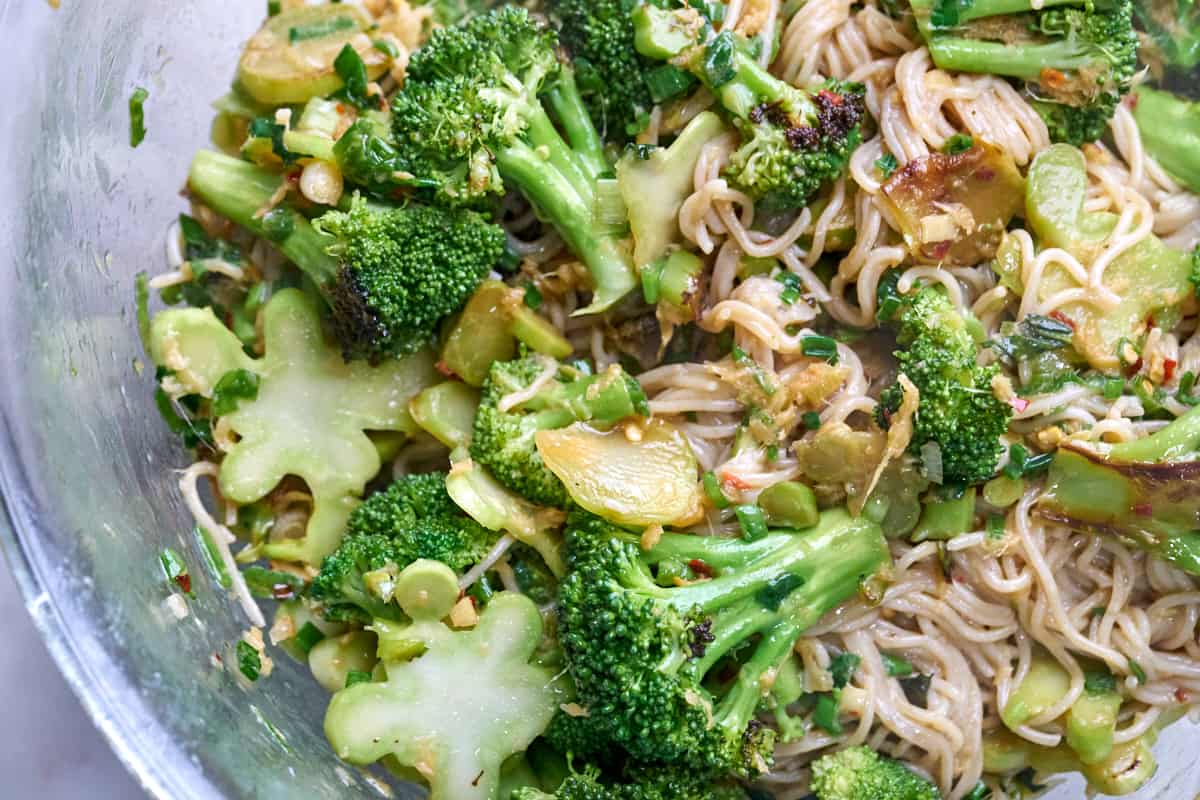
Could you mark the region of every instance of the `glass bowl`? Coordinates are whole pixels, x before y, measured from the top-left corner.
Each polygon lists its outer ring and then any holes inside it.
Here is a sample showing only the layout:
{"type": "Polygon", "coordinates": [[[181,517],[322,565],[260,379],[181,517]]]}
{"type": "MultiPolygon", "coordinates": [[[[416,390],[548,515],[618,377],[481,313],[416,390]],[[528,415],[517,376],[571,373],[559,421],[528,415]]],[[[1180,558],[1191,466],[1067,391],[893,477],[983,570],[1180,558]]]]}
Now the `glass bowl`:
{"type": "MultiPolygon", "coordinates": [[[[247,690],[213,659],[246,628],[238,607],[208,580],[172,472],[187,463],[186,455],[161,424],[152,402],[153,370],[145,367],[134,318],[133,275],[163,269],[166,231],[184,203],[178,196],[191,153],[206,143],[211,114],[208,104],[225,90],[241,44],[260,22],[264,2],[179,3],[162,0],[108,0],[102,3],[64,2],[57,12],[38,0],[0,0],[0,28],[6,33],[0,87],[6,110],[0,117],[0,199],[0,490],[0,537],[30,611],[64,674],[121,759],[156,798],[346,798],[379,796],[359,772],[338,764],[321,733],[326,696],[301,666],[280,654],[272,677],[247,690]],[[183,553],[192,566],[197,595],[188,618],[177,622],[162,606],[168,590],[157,556],[167,546],[183,553]],[[135,85],[148,88],[146,142],[130,149],[127,100],[135,85]]],[[[1184,725],[1170,729],[1157,748],[1161,767],[1141,798],[1191,798],[1200,788],[1195,756],[1196,728],[1184,725]]],[[[1082,798],[1080,782],[1067,780],[1051,797],[1082,798]]],[[[399,797],[420,797],[420,789],[397,787],[399,797]]]]}

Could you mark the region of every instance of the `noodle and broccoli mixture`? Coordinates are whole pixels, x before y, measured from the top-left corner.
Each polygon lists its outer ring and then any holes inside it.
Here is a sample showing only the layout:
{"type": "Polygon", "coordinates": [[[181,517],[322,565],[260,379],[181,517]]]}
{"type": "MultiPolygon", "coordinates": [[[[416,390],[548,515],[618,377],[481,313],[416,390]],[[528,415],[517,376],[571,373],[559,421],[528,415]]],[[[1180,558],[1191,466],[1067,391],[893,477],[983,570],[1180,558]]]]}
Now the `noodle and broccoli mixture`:
{"type": "MultiPolygon", "coordinates": [[[[1058,773],[1081,773],[1093,793],[1128,795],[1155,775],[1154,738],[1200,699],[1200,254],[1200,106],[1185,92],[1200,57],[1200,14],[1188,0],[537,0],[523,5],[473,0],[369,0],[315,5],[282,0],[243,49],[232,91],[217,102],[212,148],[194,156],[186,185],[192,208],[168,234],[169,271],[141,282],[143,335],[158,372],[157,406],[196,457],[179,482],[220,584],[238,599],[249,624],[233,659],[246,681],[267,680],[281,653],[303,660],[331,695],[324,731],[339,758],[428,786],[434,800],[1014,800],[1032,797],[1058,773]],[[149,289],[173,308],[146,315],[149,289]]],[[[188,615],[183,557],[164,553],[176,617],[188,615]]]]}

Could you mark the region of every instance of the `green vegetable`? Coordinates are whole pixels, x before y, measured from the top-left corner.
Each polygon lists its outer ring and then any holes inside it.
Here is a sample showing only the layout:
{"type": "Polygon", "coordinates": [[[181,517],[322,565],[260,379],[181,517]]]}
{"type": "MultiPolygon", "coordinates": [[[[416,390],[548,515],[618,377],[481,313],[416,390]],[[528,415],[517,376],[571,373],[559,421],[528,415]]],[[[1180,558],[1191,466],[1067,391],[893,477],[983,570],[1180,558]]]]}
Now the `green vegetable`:
{"type": "Polygon", "coordinates": [[[604,715],[592,715],[571,744],[578,754],[624,751],[631,757],[665,765],[685,765],[699,775],[756,775],[770,767],[774,736],[772,729],[750,724],[762,695],[760,678],[787,658],[798,636],[827,611],[858,593],[859,581],[872,575],[889,560],[879,527],[837,509],[825,513],[816,527],[804,532],[773,532],[755,541],[666,533],[648,549],[641,548],[639,537],[589,515],[577,514],[570,519],[566,535],[570,567],[559,592],[559,638],[583,708],[606,708],[604,715]],[[660,586],[653,577],[656,567],[678,562],[703,564],[712,579],[680,586],[660,586]],[[759,637],[740,657],[741,666],[730,684],[711,689],[705,678],[727,655],[759,637]]]}
{"type": "Polygon", "coordinates": [[[231,370],[245,370],[258,376],[258,394],[254,400],[242,399],[237,410],[223,418],[240,438],[226,454],[218,475],[222,496],[241,505],[255,502],[268,494],[286,474],[303,478],[315,502],[305,538],[267,543],[262,552],[270,558],[315,563],[336,548],[344,526],[366,484],[380,469],[379,456],[364,430],[412,432],[415,427],[406,409],[409,398],[435,380],[430,357],[422,352],[375,368],[359,363],[349,364],[323,341],[317,306],[297,290],[284,290],[273,297],[263,311],[265,354],[260,360],[247,357],[239,340],[206,309],[169,310],[154,317],[151,328],[151,354],[157,365],[174,371],[170,379],[185,393],[211,397],[216,383],[231,370]]]}
{"type": "Polygon", "coordinates": [[[666,10],[644,3],[633,10],[636,50],[646,57],[667,60],[687,70],[712,90],[723,109],[732,117],[743,141],[731,157],[726,173],[735,186],[766,207],[801,208],[820,186],[844,174],[850,156],[861,140],[860,122],[864,114],[863,86],[832,81],[810,90],[793,87],[759,66],[752,44],[740,35],[728,30],[706,40],[712,29],[697,23],[695,9],[666,10]]]}
{"type": "Polygon", "coordinates": [[[245,400],[252,401],[258,397],[259,375],[244,369],[237,369],[231,371],[220,378],[213,388],[211,409],[214,416],[224,416],[236,411],[241,401],[245,400]]]}
{"type": "Polygon", "coordinates": [[[772,485],[761,492],[757,502],[766,515],[767,520],[774,526],[802,529],[818,524],[819,516],[816,497],[813,491],[806,485],[797,481],[787,481],[772,485]]]}
{"type": "Polygon", "coordinates": [[[392,200],[399,194],[411,193],[415,190],[436,188],[437,182],[414,177],[409,170],[409,164],[396,147],[392,139],[390,116],[377,111],[368,111],[357,119],[333,145],[332,154],[346,182],[381,200],[392,200]]]}
{"type": "Polygon", "coordinates": [[[945,541],[972,530],[975,513],[976,487],[972,486],[964,490],[959,496],[945,499],[935,499],[924,504],[920,520],[911,534],[912,541],[917,542],[928,540],[945,541]]]}
{"type": "MultiPolygon", "coordinates": [[[[922,458],[928,471],[929,448],[935,444],[941,467],[940,482],[969,485],[991,478],[1004,448],[999,438],[1007,431],[1013,408],[995,397],[990,386],[998,366],[981,367],[976,364],[977,347],[967,322],[938,288],[926,287],[905,298],[899,311],[897,341],[901,348],[896,354],[901,370],[919,390],[919,402],[909,452],[922,458]]],[[[899,410],[904,391],[898,383],[884,390],[876,417],[882,427],[889,427],[889,416],[899,410]]]]}
{"type": "Polygon", "coordinates": [[[456,577],[444,564],[417,561],[397,576],[396,594],[411,623],[381,632],[380,651],[388,650],[386,639],[414,642],[420,653],[411,659],[383,657],[383,680],[357,684],[335,693],[325,716],[325,732],[337,756],[354,764],[369,764],[389,755],[402,766],[422,765],[422,777],[429,783],[433,800],[495,797],[504,760],[525,750],[546,727],[565,697],[553,669],[529,663],[544,634],[541,616],[533,602],[520,594],[499,593],[490,601],[472,630],[455,632],[441,622],[459,596],[456,577]]]}
{"type": "Polygon", "coordinates": [[[875,160],[874,164],[881,174],[884,180],[889,179],[898,168],[898,162],[895,156],[890,152],[875,160]]]}
{"type": "Polygon", "coordinates": [[[1142,60],[1153,62],[1161,61],[1172,67],[1189,70],[1200,64],[1200,15],[1193,0],[1134,0],[1133,7],[1135,18],[1151,40],[1149,44],[1143,43],[1146,50],[1142,60]]]}
{"type": "Polygon", "coordinates": [[[982,0],[966,3],[955,0],[916,0],[911,7],[934,62],[940,69],[1001,75],[1022,81],[1034,107],[1046,122],[1053,140],[1078,145],[1100,138],[1121,97],[1129,90],[1137,62],[1137,37],[1132,27],[1131,0],[1114,0],[1101,6],[1062,0],[1045,5],[1026,1],[982,0]]]}
{"type": "Polygon", "coordinates": [[[1114,676],[1101,666],[1085,672],[1085,690],[1067,712],[1065,738],[1067,745],[1076,753],[1083,764],[1094,764],[1102,762],[1111,755],[1114,744],[1113,740],[1122,698],[1118,690],[1114,676]]]}
{"type": "MultiPolygon", "coordinates": [[[[335,67],[337,56],[373,23],[357,6],[338,4],[298,6],[270,17],[245,47],[238,66],[237,86],[260,104],[271,107],[306,103],[310,98],[327,96],[342,88],[345,83],[335,67]]],[[[367,40],[363,50],[357,53],[364,63],[369,79],[377,79],[386,71],[390,60],[385,54],[374,49],[367,40]]]]}
{"type": "Polygon", "coordinates": [[[974,139],[970,135],[958,133],[951,136],[946,140],[941,149],[942,153],[948,155],[957,155],[971,149],[974,145],[974,139]]]}
{"type": "Polygon", "coordinates": [[[461,382],[449,381],[424,390],[410,402],[409,410],[418,426],[432,435],[451,450],[469,445],[473,426],[479,402],[479,392],[461,382]]]}
{"type": "Polygon", "coordinates": [[[702,477],[702,485],[706,496],[715,508],[720,509],[724,509],[729,507],[731,503],[721,487],[720,482],[714,473],[710,471],[706,471],[702,477]]]}
{"type": "Polygon", "coordinates": [[[244,640],[239,640],[236,645],[236,656],[239,670],[246,679],[252,682],[256,681],[260,677],[262,666],[260,652],[244,640]]]}
{"type": "Polygon", "coordinates": [[[281,600],[289,599],[303,592],[307,583],[301,578],[293,573],[259,567],[248,567],[241,572],[252,595],[259,598],[281,600]]]}
{"type": "Polygon", "coordinates": [[[350,515],[345,537],[336,551],[323,560],[320,572],[312,583],[311,597],[325,604],[325,618],[369,621],[373,618],[400,619],[400,609],[392,602],[396,574],[418,559],[436,560],[459,572],[481,560],[493,546],[498,535],[484,528],[460,509],[446,491],[446,473],[430,473],[405,477],[392,483],[387,490],[374,494],[350,515]]]}
{"type": "Polygon", "coordinates": [[[130,146],[136,148],[144,141],[147,131],[145,124],[144,104],[149,97],[149,91],[142,87],[137,87],[130,96],[129,101],[130,129],[130,146]]]}
{"type": "Polygon", "coordinates": [[[353,685],[351,675],[366,676],[354,682],[370,681],[372,671],[378,662],[376,653],[377,637],[373,632],[364,630],[350,632],[340,636],[324,638],[313,646],[308,653],[307,663],[316,681],[328,691],[335,692],[353,685]]]}
{"type": "Polygon", "coordinates": [[[890,677],[905,678],[913,675],[915,672],[913,665],[908,660],[898,656],[886,653],[881,654],[886,673],[890,677]]]}
{"type": "Polygon", "coordinates": [[[856,746],[825,755],[813,762],[811,788],[818,800],[940,800],[941,795],[933,784],[912,772],[899,762],[882,756],[865,746],[856,746]]]}
{"type": "Polygon", "coordinates": [[[534,21],[523,8],[505,7],[474,18],[457,27],[436,30],[425,45],[413,55],[402,90],[392,99],[395,142],[417,176],[438,181],[437,201],[451,205],[476,204],[513,188],[521,192],[556,230],[589,271],[593,286],[592,303],[578,313],[597,313],[611,307],[637,285],[633,266],[619,241],[622,235],[601,228],[597,210],[597,182],[610,171],[599,137],[584,106],[571,69],[560,64],[556,53],[557,35],[534,21]]]}
{"type": "MultiPolygon", "coordinates": [[[[1119,295],[1119,304],[1103,311],[1085,302],[1066,303],[1058,309],[1074,327],[1073,347],[1095,368],[1112,374],[1119,369],[1118,346],[1124,337],[1137,343],[1148,329],[1148,319],[1165,328],[1173,327],[1181,303],[1193,291],[1188,279],[1192,268],[1190,254],[1167,247],[1157,237],[1147,236],[1117,256],[1104,270],[1103,285],[1119,295]]],[[[1026,219],[1042,248],[1061,247],[1085,263],[1091,263],[1118,221],[1115,213],[1083,211],[1088,182],[1084,156],[1078,149],[1064,145],[1054,145],[1038,154],[1030,167],[1026,185],[1026,219]]],[[[1059,265],[1049,265],[1041,279],[1039,301],[1079,285],[1068,271],[1059,265]]]]}
{"type": "Polygon", "coordinates": [[[561,482],[544,464],[535,439],[538,432],[562,428],[576,421],[586,421],[599,425],[610,425],[626,418],[648,415],[645,396],[637,382],[616,366],[600,375],[571,376],[554,362],[531,356],[493,364],[483,388],[482,400],[475,420],[471,450],[474,459],[489,470],[503,486],[538,504],[562,507],[567,503],[567,493],[561,482]],[[526,389],[549,370],[552,377],[529,399],[503,411],[498,407],[505,397],[526,389]]]}
{"type": "Polygon", "coordinates": [[[702,112],[688,124],[668,148],[630,148],[616,164],[616,173],[634,239],[634,263],[640,270],[666,256],[671,245],[682,242],[678,219],[680,208],[692,191],[694,169],[703,147],[722,132],[724,125],[720,118],[712,112],[702,112]]]}
{"type": "Polygon", "coordinates": [[[596,126],[606,139],[620,143],[632,139],[644,126],[644,120],[654,105],[682,94],[695,85],[695,79],[685,72],[642,56],[634,48],[635,31],[630,12],[631,4],[622,0],[554,0],[546,5],[559,22],[559,30],[563,45],[574,60],[580,92],[596,126]]]}
{"type": "Polygon", "coordinates": [[[166,548],[161,552],[159,560],[161,568],[169,583],[189,597],[194,597],[191,578],[187,565],[178,552],[170,548],[166,548]]]}
{"type": "MultiPolygon", "coordinates": [[[[1145,150],[1173,177],[1193,192],[1200,192],[1200,103],[1192,102],[1168,92],[1141,86],[1136,89],[1131,107],[1145,150]]],[[[1200,59],[1200,32],[1198,32],[1196,57],[1200,59]]]]}
{"type": "Polygon", "coordinates": [[[1191,489],[1200,465],[1200,407],[1188,412],[1164,428],[1144,438],[1091,450],[1076,443],[1067,443],[1054,455],[1040,509],[1048,518],[1079,530],[1115,536],[1193,574],[1200,575],[1200,497],[1191,489]]]}
{"type": "Polygon", "coordinates": [[[742,538],[747,541],[755,541],[768,535],[768,531],[766,519],[761,508],[755,505],[745,504],[734,507],[735,514],[742,531],[742,538]]]}
{"type": "Polygon", "coordinates": [[[1059,702],[1067,692],[1070,686],[1070,676],[1063,667],[1046,653],[1039,652],[1032,658],[1029,669],[1022,681],[1010,695],[1007,702],[1001,712],[1001,719],[1011,731],[1042,715],[1048,709],[1059,702]]]}

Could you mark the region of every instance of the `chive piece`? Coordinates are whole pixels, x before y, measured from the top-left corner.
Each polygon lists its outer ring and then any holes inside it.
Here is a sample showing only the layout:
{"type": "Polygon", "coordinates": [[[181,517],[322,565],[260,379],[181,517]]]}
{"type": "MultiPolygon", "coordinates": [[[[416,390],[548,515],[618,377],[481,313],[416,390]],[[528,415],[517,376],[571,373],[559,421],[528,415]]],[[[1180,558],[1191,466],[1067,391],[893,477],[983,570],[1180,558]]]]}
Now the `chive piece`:
{"type": "Polygon", "coordinates": [[[282,10],[282,4],[281,0],[268,0],[267,5],[267,13],[269,17],[277,16],[282,10]]]}
{"type": "Polygon", "coordinates": [[[968,794],[963,797],[963,800],[989,800],[992,796],[992,791],[984,782],[980,781],[968,794]]]}
{"type": "Polygon", "coordinates": [[[1111,401],[1120,398],[1124,392],[1125,388],[1125,381],[1119,378],[1109,378],[1104,382],[1102,391],[1104,399],[1111,401]]]}
{"type": "Polygon", "coordinates": [[[259,598],[282,600],[288,600],[303,592],[306,585],[305,581],[292,573],[251,566],[241,572],[252,595],[259,598]]]}
{"type": "Polygon", "coordinates": [[[208,531],[197,525],[193,532],[200,545],[200,551],[207,570],[215,581],[223,588],[228,590],[232,585],[232,580],[222,556],[208,531]]]}
{"type": "Polygon", "coordinates": [[[845,652],[835,656],[832,660],[829,668],[835,688],[841,689],[848,685],[861,662],[861,658],[855,653],[845,652]]]}
{"type": "Polygon", "coordinates": [[[290,28],[288,34],[289,44],[293,45],[306,40],[320,38],[357,27],[355,20],[350,17],[337,17],[308,25],[297,26],[290,28]]]}
{"type": "Polygon", "coordinates": [[[524,295],[523,297],[525,305],[536,312],[542,305],[544,300],[543,296],[536,286],[531,280],[524,283],[524,295]]]}
{"type": "Polygon", "coordinates": [[[259,652],[252,646],[244,640],[239,640],[236,646],[236,653],[239,670],[247,680],[254,682],[260,677],[262,665],[259,652]]]}
{"type": "Polygon", "coordinates": [[[840,735],[843,731],[839,716],[840,692],[818,693],[812,719],[815,725],[833,735],[840,735]]]}
{"type": "Polygon", "coordinates": [[[736,364],[748,370],[761,390],[769,397],[774,395],[777,389],[763,368],[739,346],[734,345],[731,352],[733,360],[736,364]]]}
{"type": "Polygon", "coordinates": [[[815,411],[810,411],[803,414],[801,419],[802,423],[806,430],[815,431],[819,429],[821,425],[821,418],[819,413],[815,411]]]}
{"type": "Polygon", "coordinates": [[[351,670],[347,673],[344,688],[350,688],[355,685],[362,683],[366,683],[371,682],[372,678],[369,672],[355,670],[351,670]]]}
{"type": "Polygon", "coordinates": [[[874,165],[879,171],[885,180],[891,177],[898,168],[898,161],[892,153],[888,153],[875,160],[874,165]]]}
{"type": "Polygon", "coordinates": [[[778,445],[772,444],[766,448],[766,458],[769,463],[775,463],[778,459],[779,453],[779,449],[778,445]]]}
{"type": "Polygon", "coordinates": [[[912,675],[916,672],[913,666],[906,658],[885,653],[881,653],[881,655],[886,674],[890,677],[904,678],[912,675]]]}
{"type": "Polygon", "coordinates": [[[989,538],[995,540],[1004,538],[1006,534],[1006,520],[1004,516],[1000,514],[992,514],[988,516],[986,524],[986,531],[989,538]]]}
{"type": "Polygon", "coordinates": [[[259,385],[259,375],[244,369],[237,369],[226,373],[221,377],[213,388],[212,403],[212,413],[217,416],[223,416],[236,411],[241,401],[246,400],[252,401],[257,398],[259,385]]]}
{"type": "Polygon", "coordinates": [[[1138,683],[1143,685],[1147,683],[1148,677],[1139,663],[1131,658],[1128,661],[1129,668],[1133,676],[1137,679],[1138,683]]]}
{"type": "Polygon", "coordinates": [[[726,497],[714,472],[708,471],[704,473],[702,480],[704,492],[715,508],[720,509],[728,508],[731,504],[730,500],[726,497]]]}
{"type": "Polygon", "coordinates": [[[296,645],[306,656],[315,645],[324,639],[325,635],[311,622],[306,622],[299,631],[293,638],[296,645]]]}
{"type": "Polygon", "coordinates": [[[768,535],[768,529],[765,516],[761,508],[751,504],[735,506],[735,514],[741,527],[743,538],[747,541],[756,541],[768,535]]]}
{"type": "Polygon", "coordinates": [[[948,138],[942,148],[942,152],[947,155],[956,155],[971,149],[974,145],[973,138],[969,135],[959,133],[948,138]]]}
{"type": "Polygon", "coordinates": [[[731,32],[725,31],[713,38],[705,49],[702,65],[706,82],[712,90],[716,90],[736,77],[736,68],[733,63],[736,49],[736,45],[731,32]]]}
{"type": "Polygon", "coordinates": [[[900,680],[901,687],[910,703],[921,708],[926,708],[928,701],[928,692],[931,685],[931,675],[918,674],[900,680]]]}
{"type": "Polygon", "coordinates": [[[135,276],[134,294],[135,298],[135,310],[139,336],[145,353],[149,354],[150,330],[150,316],[148,308],[149,300],[148,278],[146,272],[142,271],[135,276]]]}
{"type": "Polygon", "coordinates": [[[805,581],[801,576],[791,573],[786,573],[776,578],[756,593],[755,598],[762,607],[770,611],[777,611],[785,598],[794,591],[804,585],[805,581]]]}
{"type": "Polygon", "coordinates": [[[648,71],[644,75],[645,84],[650,93],[652,100],[657,104],[685,94],[698,81],[692,74],[680,68],[670,64],[665,64],[648,71]]]}
{"type": "Polygon", "coordinates": [[[367,87],[369,82],[365,64],[353,46],[346,44],[334,61],[334,69],[344,82],[344,87],[336,94],[360,108],[377,107],[379,100],[378,96],[369,96],[367,87]]]}
{"type": "Polygon", "coordinates": [[[830,337],[818,335],[812,335],[801,338],[801,350],[802,354],[809,357],[822,359],[835,366],[838,362],[837,342],[830,337]]]}
{"type": "Polygon", "coordinates": [[[662,273],[665,268],[665,259],[661,259],[652,263],[642,266],[639,271],[641,279],[644,301],[650,305],[657,305],[661,291],[661,283],[662,273]]]}
{"type": "Polygon", "coordinates": [[[372,45],[374,49],[387,55],[390,59],[395,60],[400,57],[400,52],[396,45],[391,41],[384,39],[372,40],[372,45]]]}
{"type": "Polygon", "coordinates": [[[129,101],[130,129],[130,146],[135,149],[144,141],[147,131],[145,124],[145,116],[144,105],[149,96],[149,91],[142,87],[137,87],[130,96],[129,101]]]}
{"type": "Polygon", "coordinates": [[[167,580],[173,584],[190,598],[194,598],[190,574],[187,565],[178,552],[170,548],[165,548],[160,555],[160,563],[167,580]]]}
{"type": "Polygon", "coordinates": [[[792,305],[801,297],[802,289],[802,285],[799,276],[789,271],[783,271],[776,278],[779,283],[783,284],[784,288],[780,295],[780,300],[786,305],[792,305]]]}

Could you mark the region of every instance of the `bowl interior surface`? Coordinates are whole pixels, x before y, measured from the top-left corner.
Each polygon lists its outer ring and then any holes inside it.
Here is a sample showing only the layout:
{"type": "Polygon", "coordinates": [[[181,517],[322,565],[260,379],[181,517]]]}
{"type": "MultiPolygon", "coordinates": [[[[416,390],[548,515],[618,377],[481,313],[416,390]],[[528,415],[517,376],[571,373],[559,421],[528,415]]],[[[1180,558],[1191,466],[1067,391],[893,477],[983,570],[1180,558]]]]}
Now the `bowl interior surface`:
{"type": "MultiPolygon", "coordinates": [[[[176,492],[177,469],[187,464],[187,455],[160,422],[152,400],[154,377],[138,339],[134,308],[134,275],[163,271],[167,228],[186,203],[178,196],[192,152],[207,144],[212,102],[226,90],[241,44],[259,24],[266,5],[260,2],[177,3],[164,0],[107,0],[101,3],[64,2],[57,12],[37,0],[0,0],[0,29],[6,31],[0,82],[7,113],[0,115],[0,195],[5,213],[0,220],[0,487],[10,529],[0,536],[31,611],[64,673],[120,756],[154,796],[162,798],[346,798],[379,796],[362,776],[337,762],[321,734],[326,697],[302,666],[276,651],[276,673],[247,690],[215,658],[248,627],[245,617],[205,572],[190,518],[176,492]],[[197,592],[186,619],[178,622],[162,607],[169,590],[157,556],[167,546],[186,556],[197,592]],[[127,99],[136,85],[148,88],[146,142],[130,149],[127,99]]],[[[1156,749],[1161,769],[1140,797],[1194,797],[1200,786],[1194,753],[1197,729],[1185,723],[1168,731],[1156,749]]],[[[1083,797],[1079,780],[1055,779],[1063,783],[1050,797],[1083,797]]],[[[420,797],[421,790],[399,787],[399,797],[420,797]]]]}

